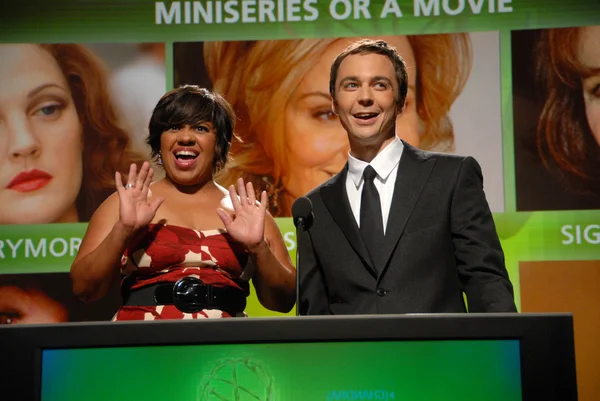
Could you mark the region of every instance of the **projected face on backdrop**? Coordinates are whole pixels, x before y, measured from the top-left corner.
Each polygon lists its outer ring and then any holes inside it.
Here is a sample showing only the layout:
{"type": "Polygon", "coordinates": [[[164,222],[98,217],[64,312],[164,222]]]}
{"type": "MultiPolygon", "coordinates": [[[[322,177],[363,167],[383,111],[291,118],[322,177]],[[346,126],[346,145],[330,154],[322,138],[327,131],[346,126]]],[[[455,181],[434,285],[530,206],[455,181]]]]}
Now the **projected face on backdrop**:
{"type": "MultiPolygon", "coordinates": [[[[305,75],[300,84],[292,94],[285,110],[285,132],[288,162],[284,184],[288,192],[294,197],[302,196],[340,171],[346,162],[349,146],[347,134],[332,110],[332,105],[329,93],[329,73],[331,65],[336,56],[350,44],[360,38],[348,38],[336,41],[327,48],[313,68],[305,75]]],[[[398,136],[415,146],[419,147],[419,120],[416,107],[416,94],[415,89],[417,72],[415,68],[416,62],[414,54],[408,39],[403,36],[369,37],[374,40],[382,39],[395,48],[404,59],[407,65],[409,82],[409,88],[404,112],[398,115],[396,132],[398,136]]]]}
{"type": "Polygon", "coordinates": [[[597,142],[600,144],[600,26],[587,27],[583,29],[580,37],[578,53],[580,61],[584,66],[592,70],[593,74],[588,77],[583,77],[582,81],[583,91],[583,96],[588,124],[597,142]]]}
{"type": "Polygon", "coordinates": [[[57,62],[47,51],[36,45],[0,45],[0,130],[0,224],[34,224],[78,221],[75,202],[82,182],[82,128],[68,84],[57,62]]]}
{"type": "MultiPolygon", "coordinates": [[[[242,141],[233,141],[231,150],[232,162],[216,177],[219,183],[226,186],[233,184],[241,177],[253,183],[258,192],[265,190],[268,195],[270,212],[276,217],[291,217],[291,208],[295,199],[316,187],[341,170],[347,158],[348,144],[347,135],[332,111],[328,84],[331,64],[337,55],[350,44],[362,38],[343,38],[208,42],[203,43],[203,58],[207,75],[215,90],[223,94],[235,109],[240,122],[236,127],[236,134],[242,141]]],[[[415,147],[442,152],[452,152],[454,147],[454,130],[449,115],[450,108],[463,89],[469,75],[472,62],[470,36],[464,33],[456,34],[368,37],[374,40],[381,39],[394,46],[406,61],[410,88],[406,102],[406,110],[397,118],[397,135],[415,147]]],[[[176,68],[183,68],[188,47],[184,42],[176,47],[176,68]]]]}
{"type": "Polygon", "coordinates": [[[32,288],[21,288],[16,286],[8,285],[4,286],[0,285],[0,324],[37,324],[66,322],[69,318],[65,307],[38,289],[32,288]]]}

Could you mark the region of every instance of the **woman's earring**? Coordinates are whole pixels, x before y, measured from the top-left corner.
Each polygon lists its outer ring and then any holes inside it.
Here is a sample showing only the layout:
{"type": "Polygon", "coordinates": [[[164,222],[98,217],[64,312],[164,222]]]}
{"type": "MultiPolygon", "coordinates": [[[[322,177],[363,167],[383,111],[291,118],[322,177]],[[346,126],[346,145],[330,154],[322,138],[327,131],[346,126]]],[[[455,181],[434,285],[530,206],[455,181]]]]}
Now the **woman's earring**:
{"type": "Polygon", "coordinates": [[[159,152],[158,155],[157,160],[157,164],[159,165],[163,165],[163,162],[161,152],[159,152]]]}

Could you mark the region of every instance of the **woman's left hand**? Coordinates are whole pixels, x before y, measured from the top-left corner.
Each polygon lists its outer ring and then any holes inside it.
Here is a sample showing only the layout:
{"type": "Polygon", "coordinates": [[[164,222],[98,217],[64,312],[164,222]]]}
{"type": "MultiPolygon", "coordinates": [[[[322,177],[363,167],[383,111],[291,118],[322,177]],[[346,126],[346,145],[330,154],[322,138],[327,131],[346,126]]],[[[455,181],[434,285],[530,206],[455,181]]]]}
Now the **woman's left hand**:
{"type": "Polygon", "coordinates": [[[256,198],[253,186],[251,182],[244,184],[243,178],[239,178],[237,184],[237,194],[234,185],[229,186],[229,193],[235,214],[232,218],[226,211],[221,208],[217,209],[217,213],[223,222],[227,231],[233,239],[249,247],[259,245],[264,239],[265,220],[267,200],[267,196],[265,190],[261,194],[260,204],[256,202],[256,198]]]}

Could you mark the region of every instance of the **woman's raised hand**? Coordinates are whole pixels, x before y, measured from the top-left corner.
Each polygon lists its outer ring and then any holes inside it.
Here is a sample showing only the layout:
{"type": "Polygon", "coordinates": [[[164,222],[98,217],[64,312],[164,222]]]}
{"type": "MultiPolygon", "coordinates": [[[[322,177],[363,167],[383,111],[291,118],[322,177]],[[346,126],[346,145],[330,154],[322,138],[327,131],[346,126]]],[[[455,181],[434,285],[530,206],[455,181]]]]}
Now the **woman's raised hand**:
{"type": "Polygon", "coordinates": [[[131,164],[129,173],[125,187],[122,182],[121,174],[116,171],[115,178],[117,191],[119,196],[120,214],[120,222],[125,228],[134,232],[150,223],[156,214],[157,210],[163,202],[164,198],[156,198],[151,202],[148,201],[148,195],[149,189],[154,173],[148,162],[144,162],[138,174],[136,164],[131,164]]]}
{"type": "Polygon", "coordinates": [[[263,241],[267,200],[267,196],[265,191],[262,192],[260,202],[257,202],[253,186],[251,182],[245,184],[241,177],[237,182],[237,193],[233,184],[229,188],[229,193],[235,214],[232,218],[225,210],[218,208],[217,212],[224,224],[226,229],[233,239],[249,247],[257,245],[263,241]]]}

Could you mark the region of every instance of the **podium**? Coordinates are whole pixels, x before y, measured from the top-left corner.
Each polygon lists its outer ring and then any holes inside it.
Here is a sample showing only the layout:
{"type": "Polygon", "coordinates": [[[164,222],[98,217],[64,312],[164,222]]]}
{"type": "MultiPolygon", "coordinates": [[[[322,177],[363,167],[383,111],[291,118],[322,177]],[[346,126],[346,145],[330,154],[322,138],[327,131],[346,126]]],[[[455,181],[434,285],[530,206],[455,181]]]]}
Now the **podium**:
{"type": "Polygon", "coordinates": [[[246,318],[189,321],[71,323],[55,325],[8,326],[0,327],[0,344],[2,359],[0,378],[2,394],[17,394],[3,399],[46,401],[95,400],[229,400],[310,401],[365,400],[500,401],[525,400],[566,401],[577,400],[572,314],[436,314],[431,315],[324,316],[320,317],[246,318]]]}

